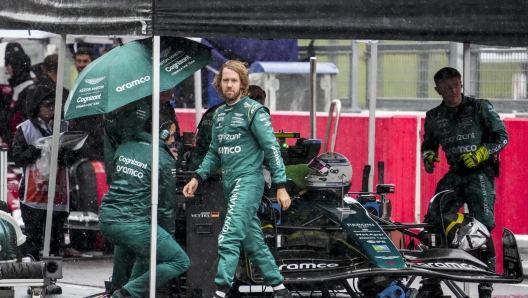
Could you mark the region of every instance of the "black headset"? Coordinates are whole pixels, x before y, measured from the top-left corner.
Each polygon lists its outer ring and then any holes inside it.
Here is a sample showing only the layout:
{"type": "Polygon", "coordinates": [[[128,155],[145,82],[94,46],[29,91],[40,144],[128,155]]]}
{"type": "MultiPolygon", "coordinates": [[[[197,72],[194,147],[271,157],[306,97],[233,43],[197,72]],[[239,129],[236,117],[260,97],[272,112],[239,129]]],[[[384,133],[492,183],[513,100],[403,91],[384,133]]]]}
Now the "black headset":
{"type": "Polygon", "coordinates": [[[161,141],[166,142],[170,137],[170,131],[167,129],[162,127],[167,124],[171,124],[174,122],[170,121],[166,121],[161,124],[160,125],[159,137],[161,141]]]}

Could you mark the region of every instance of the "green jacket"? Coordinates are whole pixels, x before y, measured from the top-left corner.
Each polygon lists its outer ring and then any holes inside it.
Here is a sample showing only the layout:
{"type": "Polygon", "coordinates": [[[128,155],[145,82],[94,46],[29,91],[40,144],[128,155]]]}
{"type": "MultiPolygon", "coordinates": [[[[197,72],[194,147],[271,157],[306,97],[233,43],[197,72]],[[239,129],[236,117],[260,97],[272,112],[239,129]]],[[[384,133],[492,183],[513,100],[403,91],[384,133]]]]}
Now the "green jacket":
{"type": "MultiPolygon", "coordinates": [[[[130,140],[122,144],[117,148],[113,163],[114,167],[113,180],[108,191],[104,196],[101,204],[99,220],[103,223],[110,224],[150,223],[151,217],[151,194],[152,152],[152,135],[144,132],[139,134],[135,140],[130,140]]],[[[158,225],[171,234],[175,232],[175,219],[174,215],[175,201],[175,181],[176,167],[175,160],[166,144],[160,141],[159,145],[159,177],[158,206],[158,225]]]]}
{"type": "MultiPolygon", "coordinates": [[[[424,139],[421,148],[422,154],[428,150],[433,150],[438,156],[438,148],[441,146],[446,155],[447,161],[450,166],[450,171],[458,173],[463,173],[467,171],[461,160],[462,155],[469,152],[475,151],[482,146],[486,147],[490,155],[499,153],[508,144],[508,135],[505,125],[498,115],[489,101],[484,99],[479,99],[463,96],[461,104],[452,108],[447,106],[443,103],[426,113],[424,129],[424,139]]],[[[478,166],[476,171],[481,170],[478,166]]]]}
{"type": "Polygon", "coordinates": [[[268,110],[260,104],[244,95],[235,105],[222,105],[216,109],[213,118],[212,140],[207,154],[200,167],[196,172],[204,181],[216,172],[217,168],[221,167],[223,172],[241,173],[262,172],[262,166],[265,157],[268,162],[272,175],[272,183],[279,187],[283,187],[286,182],[285,168],[271,122],[268,110]]]}

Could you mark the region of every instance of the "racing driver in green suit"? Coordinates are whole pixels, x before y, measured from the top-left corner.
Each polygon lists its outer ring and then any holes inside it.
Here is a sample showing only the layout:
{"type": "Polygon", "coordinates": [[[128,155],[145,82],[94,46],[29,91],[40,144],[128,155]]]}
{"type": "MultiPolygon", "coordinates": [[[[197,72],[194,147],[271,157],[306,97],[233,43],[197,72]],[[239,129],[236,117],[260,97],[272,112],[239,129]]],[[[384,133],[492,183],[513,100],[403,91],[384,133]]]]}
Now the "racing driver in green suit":
{"type": "Polygon", "coordinates": [[[268,161],[272,174],[272,181],[277,191],[277,200],[284,211],[291,205],[290,197],[285,189],[286,177],[285,168],[275,136],[268,110],[259,103],[246,96],[249,84],[247,69],[243,63],[236,61],[227,61],[214,79],[214,87],[222,96],[226,103],[217,108],[213,116],[212,140],[207,154],[191,181],[184,187],[183,192],[186,197],[192,197],[200,184],[221,168],[224,198],[226,199],[226,217],[218,239],[219,264],[215,282],[217,286],[215,297],[225,297],[231,286],[238,263],[241,249],[264,275],[264,284],[272,286],[276,297],[291,297],[291,293],[282,283],[283,279],[272,255],[264,242],[264,238],[257,215],[257,210],[260,205],[264,189],[264,180],[262,169],[264,158],[268,161]]]}
{"type": "MultiPolygon", "coordinates": [[[[434,162],[440,162],[438,155],[438,149],[441,144],[450,168],[443,178],[438,182],[435,193],[447,190],[454,190],[454,197],[441,204],[442,213],[457,213],[465,202],[468,206],[469,212],[473,213],[476,219],[486,226],[490,232],[495,226],[494,215],[495,193],[494,179],[498,174],[498,165],[495,156],[508,144],[508,135],[505,125],[488,100],[471,98],[462,94],[461,74],[454,68],[444,67],[435,74],[434,79],[436,85],[435,89],[443,100],[439,106],[427,112],[425,120],[424,133],[424,138],[421,149],[425,169],[427,173],[434,173],[434,162]]],[[[494,270],[495,258],[495,252],[491,243],[484,261],[494,270]]],[[[479,284],[479,297],[491,297],[491,284],[479,284]]],[[[426,222],[434,223],[435,218],[439,214],[427,214],[425,218],[426,222]]]]}

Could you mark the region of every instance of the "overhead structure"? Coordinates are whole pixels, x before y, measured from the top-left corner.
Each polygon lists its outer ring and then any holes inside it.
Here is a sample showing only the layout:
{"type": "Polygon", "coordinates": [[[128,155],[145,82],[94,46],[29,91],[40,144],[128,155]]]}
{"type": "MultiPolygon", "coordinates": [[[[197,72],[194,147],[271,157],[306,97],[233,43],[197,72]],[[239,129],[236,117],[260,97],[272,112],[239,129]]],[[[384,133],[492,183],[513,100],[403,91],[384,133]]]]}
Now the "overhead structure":
{"type": "Polygon", "coordinates": [[[249,0],[234,0],[214,1],[204,0],[182,1],[142,0],[86,0],[82,1],[70,0],[1,0],[0,5],[0,29],[41,30],[56,33],[106,35],[147,35],[201,37],[261,38],[338,39],[403,40],[470,42],[476,44],[508,46],[526,46],[528,42],[528,7],[523,0],[466,0],[455,4],[441,0],[418,1],[412,0],[361,0],[353,1],[331,0],[320,1],[314,0],[253,1],[249,0]]]}

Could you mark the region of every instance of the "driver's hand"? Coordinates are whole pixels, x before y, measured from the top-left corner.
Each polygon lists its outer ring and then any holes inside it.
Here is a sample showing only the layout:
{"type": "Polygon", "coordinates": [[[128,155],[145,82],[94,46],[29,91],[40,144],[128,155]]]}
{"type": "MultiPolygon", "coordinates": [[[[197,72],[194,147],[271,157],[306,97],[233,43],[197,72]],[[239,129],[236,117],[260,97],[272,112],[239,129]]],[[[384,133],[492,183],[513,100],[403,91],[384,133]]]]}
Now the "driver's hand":
{"type": "Polygon", "coordinates": [[[183,190],[183,195],[186,197],[194,197],[194,193],[195,193],[198,187],[199,183],[197,179],[196,178],[192,178],[188,184],[186,184],[183,190]]]}
{"type": "Polygon", "coordinates": [[[290,197],[285,188],[279,188],[281,189],[277,189],[277,200],[282,210],[287,210],[291,204],[291,200],[290,197]]]}

